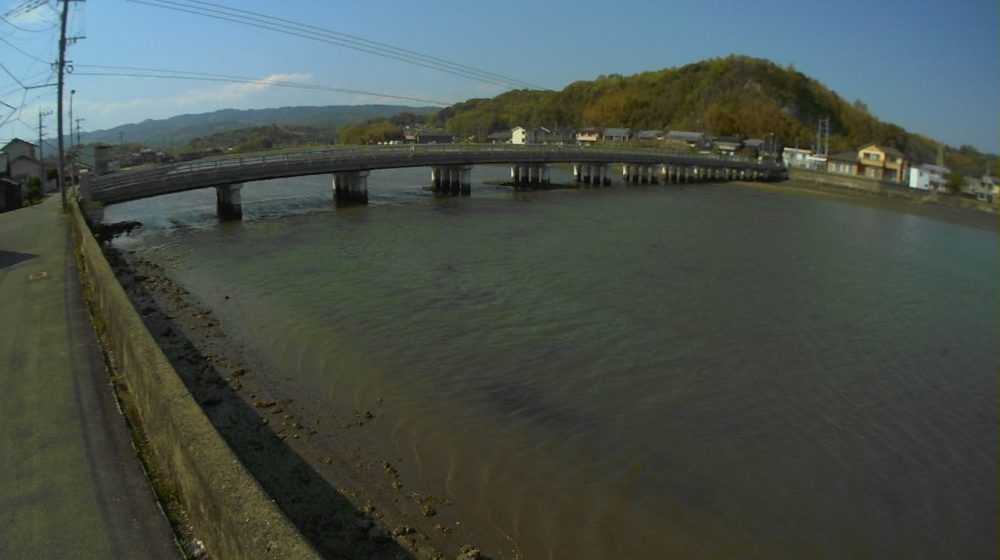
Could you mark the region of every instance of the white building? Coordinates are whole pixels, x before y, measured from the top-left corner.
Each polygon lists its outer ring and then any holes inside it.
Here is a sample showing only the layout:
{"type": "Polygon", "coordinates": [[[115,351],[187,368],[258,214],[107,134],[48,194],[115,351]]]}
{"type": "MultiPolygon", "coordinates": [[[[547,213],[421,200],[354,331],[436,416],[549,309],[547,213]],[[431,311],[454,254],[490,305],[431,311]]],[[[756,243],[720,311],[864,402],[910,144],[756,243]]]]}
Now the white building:
{"type": "Polygon", "coordinates": [[[930,164],[919,164],[921,165],[909,168],[909,187],[922,190],[937,191],[942,190],[947,180],[947,176],[951,171],[947,168],[930,164]]]}
{"type": "Polygon", "coordinates": [[[47,185],[44,176],[44,166],[35,156],[35,144],[19,139],[15,139],[0,148],[0,175],[5,175],[22,184],[31,178],[38,178],[43,188],[47,185]]]}
{"type": "Polygon", "coordinates": [[[524,127],[518,126],[511,129],[511,143],[517,145],[531,144],[536,142],[536,131],[533,129],[528,129],[524,127]]]}
{"type": "Polygon", "coordinates": [[[809,158],[812,154],[811,150],[807,149],[785,147],[782,152],[782,156],[783,160],[787,166],[796,167],[810,167],[809,158]]]}

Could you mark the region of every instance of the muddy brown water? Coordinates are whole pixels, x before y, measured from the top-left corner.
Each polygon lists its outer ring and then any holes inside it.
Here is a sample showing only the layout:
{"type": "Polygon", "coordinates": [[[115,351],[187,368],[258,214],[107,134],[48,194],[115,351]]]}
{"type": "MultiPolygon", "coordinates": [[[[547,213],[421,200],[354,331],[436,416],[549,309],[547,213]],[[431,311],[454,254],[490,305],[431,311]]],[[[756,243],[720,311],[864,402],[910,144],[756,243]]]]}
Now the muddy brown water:
{"type": "MultiPolygon", "coordinates": [[[[484,553],[505,558],[741,557],[988,558],[997,553],[998,233],[922,209],[713,185],[552,190],[532,193],[482,183],[505,179],[506,169],[476,167],[472,197],[438,198],[424,190],[428,169],[372,172],[368,207],[333,208],[328,177],[263,182],[244,188],[244,222],[217,223],[212,191],[198,191],[110,207],[105,221],[138,220],[145,224],[114,243],[156,264],[211,309],[225,333],[263,365],[261,383],[315,415],[372,413],[363,434],[374,455],[392,458],[407,489],[440,498],[441,519],[460,519],[484,534],[484,553]]],[[[320,433],[314,444],[338,454],[336,434],[320,433]]]]}

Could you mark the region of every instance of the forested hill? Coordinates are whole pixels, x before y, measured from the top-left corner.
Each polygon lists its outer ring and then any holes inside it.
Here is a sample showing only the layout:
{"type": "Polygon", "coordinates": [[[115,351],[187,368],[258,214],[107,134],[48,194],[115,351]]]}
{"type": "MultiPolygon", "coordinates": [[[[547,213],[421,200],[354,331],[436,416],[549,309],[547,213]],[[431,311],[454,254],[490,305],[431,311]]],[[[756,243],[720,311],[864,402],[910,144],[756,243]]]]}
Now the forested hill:
{"type": "Polygon", "coordinates": [[[81,139],[83,143],[98,142],[117,144],[122,141],[142,144],[157,149],[181,146],[198,138],[253,127],[265,128],[269,125],[283,125],[294,128],[301,127],[337,128],[347,125],[360,123],[373,118],[388,117],[404,111],[422,115],[434,112],[433,108],[390,105],[361,105],[357,106],[288,107],[269,109],[247,110],[228,109],[199,114],[187,114],[160,120],[148,120],[138,123],[124,125],[109,129],[84,133],[81,139]]]}
{"type": "MultiPolygon", "coordinates": [[[[861,101],[849,102],[817,81],[790,67],[781,67],[767,60],[740,56],[705,60],[684,66],[626,76],[614,74],[591,81],[577,81],[560,91],[511,91],[490,99],[472,99],[442,110],[436,116],[436,124],[462,136],[479,136],[515,126],[580,127],[628,127],[634,130],[657,129],[700,131],[710,134],[760,137],[772,132],[784,145],[810,147],[814,140],[819,118],[830,117],[830,152],[856,148],[868,142],[875,142],[901,149],[912,160],[934,162],[938,146],[932,139],[911,133],[894,124],[884,122],[872,115],[861,101]]],[[[984,172],[988,157],[965,146],[947,151],[945,162],[970,174],[984,172]]]]}

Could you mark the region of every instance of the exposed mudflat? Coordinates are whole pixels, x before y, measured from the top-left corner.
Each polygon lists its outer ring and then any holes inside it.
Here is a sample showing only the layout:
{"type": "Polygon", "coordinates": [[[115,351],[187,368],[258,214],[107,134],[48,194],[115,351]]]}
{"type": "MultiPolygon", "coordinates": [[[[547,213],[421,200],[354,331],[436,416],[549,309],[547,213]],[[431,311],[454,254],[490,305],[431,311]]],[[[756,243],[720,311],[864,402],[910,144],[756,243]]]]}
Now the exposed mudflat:
{"type": "Polygon", "coordinates": [[[295,401],[292,395],[275,394],[265,381],[264,363],[225,334],[214,314],[165,274],[162,268],[136,254],[106,249],[108,260],[152,335],[217,429],[270,496],[320,553],[333,558],[458,558],[462,559],[487,558],[479,549],[499,550],[494,536],[462,522],[460,508],[444,498],[411,487],[401,458],[381,456],[367,427],[387,406],[380,397],[365,410],[320,410],[295,401]]]}

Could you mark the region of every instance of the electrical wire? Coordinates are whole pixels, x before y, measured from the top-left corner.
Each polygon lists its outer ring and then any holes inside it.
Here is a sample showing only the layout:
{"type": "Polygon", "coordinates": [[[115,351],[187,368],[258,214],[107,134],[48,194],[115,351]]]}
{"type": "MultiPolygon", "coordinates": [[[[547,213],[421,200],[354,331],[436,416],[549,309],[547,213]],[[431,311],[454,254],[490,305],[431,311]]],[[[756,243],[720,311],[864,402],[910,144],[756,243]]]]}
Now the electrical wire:
{"type": "Polygon", "coordinates": [[[117,70],[114,72],[74,71],[73,76],[140,77],[233,83],[239,83],[265,85],[290,88],[360,95],[417,102],[441,106],[450,106],[453,102],[369,91],[282,80],[274,80],[239,76],[159,69],[125,66],[91,65],[78,64],[75,68],[82,69],[94,68],[100,70],[117,70]]]}
{"type": "Polygon", "coordinates": [[[14,44],[0,36],[0,41],[12,48],[23,55],[36,61],[47,65],[51,64],[51,61],[46,61],[21,49],[14,44]]]}
{"type": "Polygon", "coordinates": [[[379,42],[281,18],[198,0],[126,0],[130,2],[232,22],[309,39],[372,54],[458,76],[503,87],[535,89],[546,89],[539,86],[469,66],[379,42]]]}
{"type": "Polygon", "coordinates": [[[12,22],[6,17],[0,15],[0,20],[4,23],[17,30],[25,32],[34,33],[42,33],[47,32],[57,27],[55,24],[43,29],[30,29],[17,25],[12,22]]]}

